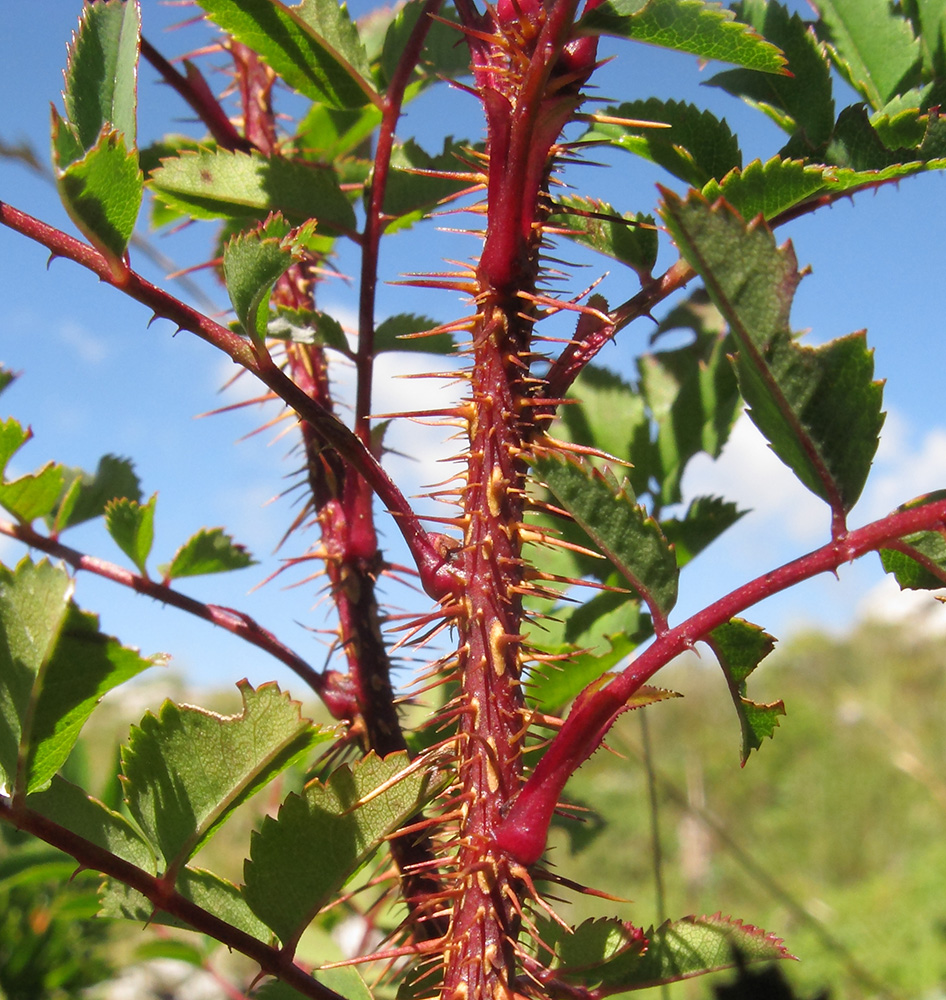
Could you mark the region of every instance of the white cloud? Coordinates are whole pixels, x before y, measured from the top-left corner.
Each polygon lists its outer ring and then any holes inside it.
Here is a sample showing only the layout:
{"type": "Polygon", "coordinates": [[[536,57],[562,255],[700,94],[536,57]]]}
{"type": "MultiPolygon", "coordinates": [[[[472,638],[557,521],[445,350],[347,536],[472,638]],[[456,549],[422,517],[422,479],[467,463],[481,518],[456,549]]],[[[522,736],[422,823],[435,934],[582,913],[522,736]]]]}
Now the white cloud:
{"type": "Polygon", "coordinates": [[[105,340],[91,333],[85,328],[70,320],[63,323],[58,330],[59,339],[78,356],[81,361],[90,364],[97,364],[103,361],[108,353],[108,346],[105,340]]]}

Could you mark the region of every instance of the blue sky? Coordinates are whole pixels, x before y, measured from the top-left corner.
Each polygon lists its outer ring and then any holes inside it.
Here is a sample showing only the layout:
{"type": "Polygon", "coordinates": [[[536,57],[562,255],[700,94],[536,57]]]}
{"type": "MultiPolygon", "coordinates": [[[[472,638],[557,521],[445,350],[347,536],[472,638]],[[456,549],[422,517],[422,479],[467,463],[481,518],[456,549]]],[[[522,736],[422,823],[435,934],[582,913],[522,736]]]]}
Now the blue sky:
{"type": "MultiPolygon", "coordinates": [[[[246,610],[319,667],[326,654],[314,630],[328,625],[313,585],[286,589],[278,582],[249,593],[277,564],[272,553],[295,511],[290,500],[271,500],[291,484],[293,437],[272,428],[241,441],[276,412],[254,408],[197,420],[195,415],[255,393],[246,378],[232,392],[219,392],[235,369],[209,347],[159,321],[147,328],[148,313],[71,263],[56,260],[47,269],[44,249],[2,229],[0,236],[0,360],[23,375],[4,395],[0,411],[31,425],[36,438],[14,459],[14,471],[26,472],[51,459],[92,468],[105,451],[133,457],[146,495],[159,491],[154,566],[199,527],[223,525],[261,560],[261,565],[232,575],[182,581],[181,589],[200,598],[246,610]]],[[[946,484],[946,425],[941,384],[946,343],[941,247],[946,239],[945,178],[928,174],[842,204],[787,226],[778,237],[794,241],[800,265],[813,268],[797,293],[792,322],[816,343],[868,326],[879,376],[886,379],[887,424],[871,482],[850,521],[856,525],[881,515],[902,500],[946,484]]],[[[697,461],[683,484],[689,496],[714,491],[755,510],[730,533],[730,540],[708,550],[683,574],[677,620],[750,578],[827,540],[828,510],[795,482],[749,425],[741,424],[720,462],[697,461]]],[[[281,667],[221,631],[85,576],[76,590],[79,603],[102,614],[103,627],[146,652],[169,651],[176,668],[195,684],[287,677],[281,667]]],[[[46,0],[5,13],[0,41],[0,78],[6,97],[0,117],[0,137],[7,145],[27,140],[47,159],[49,102],[59,103],[65,47],[80,9],[79,0],[46,0]]],[[[694,58],[616,42],[607,49],[622,56],[601,73],[599,95],[620,100],[651,96],[689,100],[726,117],[740,137],[745,161],[774,154],[781,136],[762,116],[704,82],[718,67],[701,68],[694,58]]],[[[807,624],[841,630],[869,607],[890,613],[907,606],[885,585],[876,558],[771,600],[750,617],[780,636],[807,624]]],[[[471,97],[440,88],[409,108],[400,130],[435,151],[446,134],[478,140],[482,127],[471,97]]],[[[660,173],[624,154],[615,154],[612,170],[584,167],[574,182],[625,210],[651,210],[660,173]]],[[[438,268],[440,256],[469,257],[475,243],[421,227],[390,239],[381,256],[383,277],[438,268]]],[[[455,448],[440,441],[440,430],[405,425],[391,442],[411,458],[392,456],[390,466],[411,492],[447,474],[433,462],[455,448]]],[[[0,160],[0,199],[72,231],[51,186],[19,165],[0,160]]],[[[143,66],[139,94],[142,143],[168,130],[193,131],[186,107],[143,66]]],[[[381,369],[374,409],[379,412],[415,405],[421,384],[394,376],[443,362],[417,355],[390,357],[381,369]]],[[[178,55],[206,38],[199,26],[168,33],[183,10],[143,0],[144,34],[167,55],[178,55]]],[[[461,307],[443,293],[417,293],[386,285],[379,294],[379,316],[410,310],[447,320],[461,307]]],[[[155,247],[181,267],[206,258],[210,230],[195,228],[177,236],[150,234],[155,247]]],[[[603,363],[628,370],[652,329],[639,321],[602,355],[603,363]]],[[[98,525],[88,525],[67,534],[65,542],[121,563],[123,558],[98,525]]],[[[336,280],[321,291],[321,307],[350,317],[356,300],[351,286],[336,280]]],[[[602,286],[615,302],[636,290],[614,267],[602,286]]],[[[154,281],[165,273],[133,252],[133,263],[154,281]]],[[[224,291],[205,277],[203,291],[222,311],[224,291]]],[[[599,262],[576,278],[576,289],[609,267],[599,262]]],[[[423,608],[426,602],[401,589],[391,600],[423,608]]],[[[9,563],[20,557],[14,546],[0,543],[0,556],[9,563]]],[[[305,540],[297,536],[279,555],[294,555],[305,540]]],[[[382,521],[386,538],[396,544],[394,529],[382,521]]],[[[353,274],[351,259],[343,256],[339,267],[353,274]]]]}

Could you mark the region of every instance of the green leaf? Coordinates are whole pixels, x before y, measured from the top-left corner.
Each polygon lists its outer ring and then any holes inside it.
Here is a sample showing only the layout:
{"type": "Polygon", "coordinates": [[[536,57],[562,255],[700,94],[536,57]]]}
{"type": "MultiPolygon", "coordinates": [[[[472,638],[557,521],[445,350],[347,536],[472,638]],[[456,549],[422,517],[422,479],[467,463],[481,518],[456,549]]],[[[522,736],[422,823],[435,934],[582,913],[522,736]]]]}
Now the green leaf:
{"type": "Polygon", "coordinates": [[[915,83],[922,55],[919,41],[915,38],[910,22],[901,15],[899,8],[884,0],[819,0],[818,7],[822,19],[819,28],[819,35],[829,43],[837,67],[846,80],[878,111],[893,97],[915,83]]]}
{"type": "Polygon", "coordinates": [[[736,952],[744,962],[767,961],[791,958],[781,940],[753,926],[717,914],[713,916],[687,917],[644,931],[615,919],[588,920],[568,934],[558,927],[542,938],[553,938],[556,955],[555,973],[563,978],[581,980],[582,986],[610,993],[640,989],[673,982],[733,966],[736,952]]]}
{"type": "MultiPolygon", "coordinates": [[[[451,9],[439,9],[437,19],[431,19],[421,54],[414,71],[414,79],[420,82],[418,91],[441,80],[454,79],[470,73],[470,55],[467,46],[457,43],[462,36],[462,29],[445,24],[440,18],[456,18],[451,9]]],[[[410,0],[398,9],[385,34],[381,60],[381,73],[386,83],[390,82],[401,58],[410,35],[425,8],[424,0],[410,0]]]]}
{"type": "Polygon", "coordinates": [[[57,505],[62,494],[65,480],[65,469],[60,465],[48,463],[37,472],[0,484],[0,505],[10,512],[20,523],[29,524],[38,518],[45,517],[51,513],[57,505]]]}
{"type": "Polygon", "coordinates": [[[435,354],[449,354],[456,348],[452,336],[445,332],[427,334],[426,331],[434,330],[438,325],[436,321],[426,316],[406,313],[388,317],[379,324],[375,331],[374,345],[376,353],[387,351],[405,351],[435,354]]]}
{"type": "MultiPolygon", "coordinates": [[[[874,128],[863,106],[854,106],[841,113],[825,155],[829,163],[843,169],[825,170],[825,188],[832,191],[843,191],[878,181],[908,176],[926,170],[943,168],[946,164],[946,122],[937,115],[921,115],[915,110],[916,119],[909,129],[914,134],[921,128],[925,128],[922,142],[915,148],[892,150],[885,144],[884,137],[893,135],[888,120],[878,119],[879,128],[874,128]]],[[[900,117],[894,128],[902,135],[904,130],[904,118],[900,117]]]]}
{"type": "Polygon", "coordinates": [[[36,564],[24,558],[14,572],[0,566],[0,736],[0,771],[12,794],[27,794],[44,789],[69,755],[83,725],[104,694],[154,663],[99,632],[97,617],[81,612],[69,599],[73,583],[65,571],[44,561],[36,564]]]}
{"type": "Polygon", "coordinates": [[[227,291],[239,322],[247,335],[261,339],[266,336],[269,317],[269,297],[276,282],[299,257],[297,241],[291,236],[291,228],[280,215],[275,214],[257,229],[235,235],[226,245],[223,257],[223,272],[227,291]]]}
{"type": "Polygon", "coordinates": [[[605,109],[606,116],[636,121],[645,121],[666,124],[669,128],[650,128],[617,124],[613,122],[596,122],[581,139],[588,141],[603,141],[656,163],[691,186],[701,187],[714,178],[722,178],[731,170],[741,166],[742,159],[737,140],[725,122],[691,104],[671,100],[667,101],[652,98],[605,109]]]}
{"type": "Polygon", "coordinates": [[[15,418],[11,417],[0,423],[0,474],[4,473],[11,458],[24,444],[32,438],[32,431],[28,428],[24,429],[15,418]]]}
{"type": "Polygon", "coordinates": [[[136,84],[140,29],[140,13],[138,0],[109,0],[83,6],[78,31],[69,49],[65,79],[64,104],[68,121],[77,140],[80,155],[98,143],[104,127],[120,132],[129,149],[136,147],[136,84]]]}
{"type": "Polygon", "coordinates": [[[661,521],[661,528],[665,536],[674,547],[678,564],[681,568],[748,512],[737,509],[736,504],[715,496],[701,496],[692,500],[683,518],[666,519],[661,521]]]}
{"type": "Polygon", "coordinates": [[[47,790],[30,795],[27,802],[29,807],[57,824],[152,875],[157,871],[154,853],[146,842],[127,819],[90,796],[77,786],[56,775],[47,790]]]}
{"type": "Polygon", "coordinates": [[[744,98],[767,113],[783,128],[792,133],[798,132],[805,144],[811,148],[822,147],[827,141],[834,125],[834,105],[829,65],[811,28],[797,13],[791,14],[784,5],[773,0],[744,0],[734,6],[737,18],[749,24],[784,53],[788,61],[789,74],[778,75],[743,69],[725,71],[707,81],[708,85],[721,87],[731,94],[744,98]]]}
{"type": "Polygon", "coordinates": [[[778,48],[763,39],[751,28],[734,20],[734,12],[700,0],[608,0],[589,12],[579,21],[578,30],[584,34],[610,34],[695,54],[703,58],[733,63],[752,69],[775,73],[784,73],[785,60],[778,48]]]}
{"type": "Polygon", "coordinates": [[[308,784],[301,795],[291,794],[282,805],[276,818],[266,817],[259,831],[252,836],[250,858],[244,865],[244,895],[250,907],[276,934],[290,953],[307,925],[390,833],[416,810],[428,787],[428,775],[420,769],[404,773],[409,763],[405,752],[378,758],[372,753],[352,766],[344,765],[336,769],[325,784],[316,780],[308,784]]]}
{"type": "Polygon", "coordinates": [[[159,566],[159,571],[167,581],[183,577],[238,570],[256,563],[243,546],[233,542],[231,536],[227,535],[221,527],[213,529],[202,529],[196,533],[178,549],[170,563],[159,566]]]}
{"type": "Polygon", "coordinates": [[[610,204],[578,196],[557,198],[549,221],[552,226],[560,227],[568,238],[624,263],[648,279],[656,263],[658,239],[653,216],[640,213],[619,213],[610,204]]]}
{"type": "MultiPolygon", "coordinates": [[[[175,889],[181,896],[234,927],[259,940],[270,943],[272,935],[268,928],[252,913],[242,897],[239,888],[227,880],[203,868],[185,867],[177,875],[175,889]]],[[[191,925],[155,907],[143,894],[119,882],[109,880],[104,883],[100,898],[99,917],[130,919],[139,923],[154,924],[192,930],[191,925]]]]}
{"type": "Polygon", "coordinates": [[[337,179],[331,169],[293,161],[280,157],[267,158],[255,152],[249,154],[224,150],[192,152],[186,150],[176,157],[162,160],[162,165],[152,172],[149,183],[160,200],[197,218],[256,218],[263,220],[274,212],[279,212],[295,224],[315,219],[320,227],[350,231],[355,229],[355,217],[351,204],[339,188],[337,179]]]}
{"type": "Polygon", "coordinates": [[[129,558],[143,576],[147,576],[146,563],[152,547],[154,534],[154,516],[157,494],[153,494],[146,504],[142,504],[136,500],[125,498],[117,498],[108,502],[105,509],[105,521],[108,532],[121,549],[129,558]]]}
{"type": "Polygon", "coordinates": [[[722,197],[745,219],[750,220],[761,214],[767,221],[825,190],[826,167],[808,165],[799,160],[784,159],[773,157],[763,165],[758,159],[741,170],[733,169],[721,181],[711,180],[702,188],[702,195],[711,203],[722,197]]]}
{"type": "Polygon", "coordinates": [[[683,255],[703,277],[709,293],[728,322],[739,349],[736,365],[740,388],[752,418],[779,457],[807,488],[827,502],[836,518],[845,515],[859,498],[876,449],[883,420],[881,409],[882,385],[873,380],[873,359],[862,334],[854,334],[814,349],[797,344],[789,331],[789,309],[799,277],[791,245],[778,249],[771,233],[763,224],[749,226],[723,202],[712,207],[696,192],[685,202],[665,191],[664,216],[683,255]]]}
{"type": "MultiPolygon", "coordinates": [[[[946,533],[940,530],[918,532],[899,539],[894,547],[878,550],[884,570],[894,575],[901,589],[939,589],[946,586],[946,533]]],[[[941,490],[926,494],[898,507],[898,511],[913,509],[946,498],[946,491],[941,490]]]]}
{"type": "Polygon", "coordinates": [[[164,861],[167,870],[176,872],[211,837],[237,807],[319,743],[334,737],[334,730],[323,730],[301,716],[300,705],[270,683],[255,690],[244,680],[238,684],[243,702],[242,714],[224,717],[198,708],[165,702],[158,717],[147,713],[139,727],[132,727],[128,745],[121,752],[128,808],[164,861]]]}
{"type": "Polygon", "coordinates": [[[451,135],[444,140],[442,153],[432,156],[411,139],[396,147],[392,154],[391,168],[385,193],[384,212],[396,220],[388,225],[388,232],[406,228],[424,217],[428,211],[443,201],[473,186],[477,182],[473,176],[437,176],[437,172],[462,173],[470,169],[463,163],[469,144],[454,142],[451,135]]]}
{"type": "MultiPolygon", "coordinates": [[[[318,969],[313,972],[314,977],[321,983],[348,1000],[372,1000],[372,995],[357,969],[351,966],[343,966],[332,969],[318,969]]],[[[275,980],[269,980],[253,993],[253,1000],[298,1000],[303,995],[286,984],[275,980]]]]}
{"type": "Polygon", "coordinates": [[[550,457],[532,462],[536,477],[545,483],[561,505],[575,520],[600,550],[627,579],[648,605],[655,619],[665,618],[676,602],[678,571],[673,550],[662,534],[658,525],[624,488],[595,469],[550,457]]]}
{"type": "Polygon", "coordinates": [[[52,522],[51,529],[56,534],[85,521],[101,516],[105,513],[108,504],[121,498],[131,501],[140,501],[140,483],[130,460],[109,454],[100,459],[95,474],[91,475],[80,469],[65,469],[66,486],[61,500],[52,522]]]}
{"type": "Polygon", "coordinates": [[[338,320],[326,313],[313,310],[298,310],[288,309],[280,306],[271,314],[266,332],[267,337],[287,340],[298,343],[315,344],[331,348],[349,357],[351,353],[345,333],[338,320]]]}
{"type": "Polygon", "coordinates": [[[700,452],[718,457],[741,410],[741,401],[729,357],[733,345],[729,336],[700,334],[689,344],[675,350],[643,354],[638,359],[641,389],[657,427],[656,456],[653,475],[657,480],[661,505],[682,502],[681,482],[689,461],[700,452]]]}
{"type": "Polygon", "coordinates": [[[741,619],[733,618],[729,622],[717,627],[706,640],[716,656],[724,672],[739,719],[742,732],[741,763],[745,764],[752,750],[759,750],[765,737],[772,738],[780,716],[785,715],[784,703],[780,700],[769,704],[752,701],[747,696],[747,678],[774,647],[775,639],[759,627],[741,619]]]}
{"type": "Polygon", "coordinates": [[[365,147],[373,132],[380,124],[382,116],[380,110],[372,104],[360,109],[337,109],[314,103],[299,124],[293,144],[298,156],[326,163],[333,163],[343,156],[369,152],[365,147]]]}
{"type": "Polygon", "coordinates": [[[371,102],[377,104],[381,101],[372,84],[366,54],[345,6],[332,0],[305,0],[293,8],[276,0],[200,0],[200,5],[221,29],[256,52],[293,89],[315,101],[339,108],[356,108],[371,102]]]}
{"type": "Polygon", "coordinates": [[[942,0],[908,0],[903,6],[903,11],[910,16],[914,26],[914,30],[919,39],[923,56],[924,78],[946,76],[946,3],[942,0]]]}
{"type": "Polygon", "coordinates": [[[529,700],[547,714],[559,714],[589,685],[626,658],[639,645],[633,636],[621,634],[605,637],[610,649],[602,655],[575,652],[573,647],[543,648],[546,653],[568,655],[568,659],[557,662],[546,668],[535,668],[529,672],[528,691],[529,700]]]}
{"type": "MultiPolygon", "coordinates": [[[[94,145],[80,158],[64,167],[56,154],[56,181],[63,204],[75,224],[94,246],[106,256],[115,271],[119,271],[136,222],[142,199],[144,182],[136,152],[127,148],[122,134],[106,125],[94,145]]],[[[54,111],[54,154],[62,147],[55,137],[63,128],[54,111]]]]}

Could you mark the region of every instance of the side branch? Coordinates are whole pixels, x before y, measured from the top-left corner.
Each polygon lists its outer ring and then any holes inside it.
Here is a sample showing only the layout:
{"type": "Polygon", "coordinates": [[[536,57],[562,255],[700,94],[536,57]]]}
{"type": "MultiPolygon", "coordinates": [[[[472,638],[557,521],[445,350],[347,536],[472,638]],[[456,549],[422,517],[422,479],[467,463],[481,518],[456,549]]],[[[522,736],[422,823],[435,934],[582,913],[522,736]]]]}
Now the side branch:
{"type": "Polygon", "coordinates": [[[334,715],[331,686],[327,675],[316,670],[248,615],[231,608],[205,603],[176,591],[166,584],[137,574],[106,560],[85,554],[37,531],[29,525],[0,520],[0,533],[62,560],[78,570],[89,572],[119,584],[162,603],[179,609],[229,631],[274,657],[292,670],[323,699],[336,719],[349,717],[334,715]]]}
{"type": "Polygon", "coordinates": [[[312,1000],[345,1000],[340,995],[315,980],[281,951],[240,930],[188,900],[168,886],[162,879],[150,874],[26,807],[16,807],[6,796],[0,796],[0,819],[35,836],[75,858],[82,867],[103,873],[140,892],[158,909],[177,917],[193,928],[212,937],[255,961],[264,972],[279,979],[312,1000]]]}
{"type": "Polygon", "coordinates": [[[721,625],[758,602],[824,572],[835,572],[840,566],[914,532],[946,526],[946,501],[940,501],[894,514],[850,532],[823,546],[743,585],[655,640],[639,657],[604,687],[580,694],[559,732],[555,735],[497,832],[496,843],[499,849],[523,865],[536,864],[544,850],[549,825],[567,779],[593,754],[618,716],[625,710],[628,699],[662,667],[721,625]]]}
{"type": "Polygon", "coordinates": [[[253,344],[149,282],[129,267],[116,277],[104,256],[90,246],[0,201],[0,222],[46,247],[55,255],[72,260],[96,274],[102,280],[152,309],[155,315],[172,321],[181,329],[191,332],[228,355],[233,361],[252,373],[271,389],[362,475],[393,516],[417,564],[422,585],[431,597],[438,600],[454,589],[455,575],[436,548],[404,494],[400,491],[362,441],[327,409],[304,393],[263,350],[256,350],[253,344]]]}

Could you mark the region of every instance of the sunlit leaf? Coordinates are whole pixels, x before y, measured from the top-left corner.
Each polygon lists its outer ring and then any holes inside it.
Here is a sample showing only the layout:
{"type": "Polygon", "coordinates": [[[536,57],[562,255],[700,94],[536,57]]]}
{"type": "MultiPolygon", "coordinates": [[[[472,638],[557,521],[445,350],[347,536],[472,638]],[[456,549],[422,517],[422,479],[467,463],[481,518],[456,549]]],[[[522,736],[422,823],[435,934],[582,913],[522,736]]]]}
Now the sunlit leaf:
{"type": "Polygon", "coordinates": [[[154,516],[157,494],[153,494],[147,503],[142,504],[135,500],[125,498],[115,499],[107,504],[105,510],[105,521],[107,529],[113,539],[134,564],[142,575],[147,575],[146,563],[152,547],[154,535],[154,516]]]}
{"type": "Polygon", "coordinates": [[[265,157],[258,153],[248,154],[223,150],[192,152],[186,150],[178,156],[163,160],[161,166],[152,172],[149,184],[161,200],[197,218],[257,218],[261,220],[278,211],[295,225],[313,219],[331,229],[354,230],[355,218],[351,204],[339,188],[336,176],[330,168],[293,161],[282,157],[265,157]]]}
{"type": "Polygon", "coordinates": [[[130,150],[136,146],[136,81],[140,26],[139,0],[110,0],[103,2],[83,5],[78,32],[69,48],[63,97],[67,119],[74,132],[81,154],[97,144],[105,125],[121,133],[125,146],[130,150]]]}
{"type": "Polygon", "coordinates": [[[351,355],[347,338],[339,321],[329,314],[314,310],[297,310],[278,306],[270,315],[266,331],[266,337],[287,340],[297,343],[316,344],[331,348],[347,356],[351,355]]]}
{"type": "Polygon", "coordinates": [[[48,463],[38,471],[0,484],[0,505],[12,514],[20,522],[29,524],[38,518],[45,518],[55,509],[62,494],[65,481],[65,469],[60,465],[48,463]]]}
{"type": "Polygon", "coordinates": [[[178,549],[170,563],[159,566],[159,571],[167,581],[183,577],[233,571],[256,564],[243,546],[236,543],[221,527],[212,529],[202,529],[196,533],[178,549]]]}
{"type": "Polygon", "coordinates": [[[706,640],[714,652],[724,672],[739,719],[742,732],[741,761],[745,764],[751,751],[759,749],[764,738],[773,736],[779,717],[786,714],[782,700],[766,704],[753,701],[747,697],[747,678],[774,647],[775,639],[759,627],[741,619],[735,618],[715,629],[706,640]]]}
{"type": "Polygon", "coordinates": [[[789,311],[799,276],[791,245],[777,249],[773,235],[763,224],[749,226],[723,202],[712,206],[694,192],[685,203],[670,192],[665,192],[664,216],[683,255],[701,275],[714,302],[726,318],[739,349],[736,364],[740,387],[751,417],[781,459],[807,488],[830,504],[834,517],[843,517],[859,497],[876,450],[883,419],[881,408],[882,384],[873,380],[873,359],[862,334],[854,334],[813,349],[797,343],[789,329],[789,311]]]}
{"type": "Polygon", "coordinates": [[[240,715],[223,716],[198,708],[165,702],[158,717],[147,714],[139,726],[132,729],[128,745],[122,749],[122,764],[129,810],[163,858],[167,868],[177,870],[211,837],[236,808],[318,743],[334,737],[334,730],[323,730],[301,716],[300,706],[271,683],[254,690],[246,681],[239,684],[244,707],[240,715]]]}
{"type": "Polygon", "coordinates": [[[773,0],[744,0],[733,7],[737,17],[750,25],[782,51],[787,58],[789,74],[775,74],[743,69],[729,70],[718,74],[706,82],[710,85],[721,87],[733,95],[742,97],[768,113],[780,126],[793,133],[798,132],[805,143],[812,148],[820,147],[829,139],[834,122],[834,106],[829,65],[811,27],[796,13],[791,14],[784,5],[773,0]]]}
{"type": "Polygon", "coordinates": [[[296,8],[275,0],[200,0],[200,5],[221,29],[259,54],[290,87],[315,101],[339,108],[354,108],[379,99],[371,82],[366,54],[345,6],[333,0],[304,0],[296,8]]]}
{"type": "Polygon", "coordinates": [[[251,842],[250,858],[244,866],[244,895],[254,913],[274,931],[285,946],[291,950],[308,923],[367,859],[387,836],[414,812],[427,787],[427,776],[422,769],[405,774],[407,754],[394,754],[382,759],[371,754],[352,766],[338,767],[324,784],[316,780],[308,784],[301,795],[291,794],[281,807],[277,817],[266,817],[251,842]]]}
{"type": "Polygon", "coordinates": [[[818,9],[822,19],[819,25],[819,35],[830,43],[837,67],[850,84],[864,96],[874,109],[879,109],[896,94],[913,85],[921,59],[921,49],[910,24],[897,7],[884,0],[819,0],[818,9]]]}
{"type": "Polygon", "coordinates": [[[764,163],[757,159],[742,169],[734,169],[720,180],[710,180],[702,189],[703,196],[711,203],[721,196],[748,221],[760,214],[768,220],[816,195],[826,189],[825,175],[829,173],[824,166],[806,164],[801,161],[774,157],[764,163]]]}
{"type": "Polygon", "coordinates": [[[608,121],[596,122],[582,138],[593,141],[603,141],[654,162],[692,186],[701,187],[714,178],[721,178],[742,164],[742,156],[736,138],[725,121],[689,103],[653,98],[605,108],[605,115],[629,120],[664,123],[670,128],[660,128],[626,125],[608,121]]]}
{"type": "Polygon", "coordinates": [[[609,34],[695,54],[703,58],[733,63],[753,69],[776,73],[784,72],[785,60],[778,48],[766,41],[748,26],[737,21],[733,12],[717,5],[695,0],[607,0],[584,15],[579,24],[579,30],[587,34],[609,34]]]}

